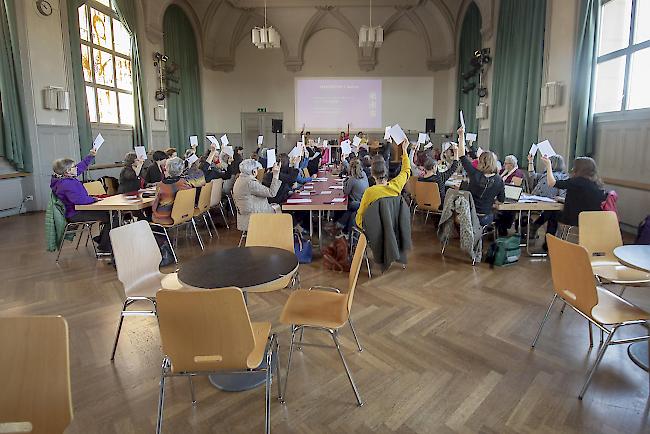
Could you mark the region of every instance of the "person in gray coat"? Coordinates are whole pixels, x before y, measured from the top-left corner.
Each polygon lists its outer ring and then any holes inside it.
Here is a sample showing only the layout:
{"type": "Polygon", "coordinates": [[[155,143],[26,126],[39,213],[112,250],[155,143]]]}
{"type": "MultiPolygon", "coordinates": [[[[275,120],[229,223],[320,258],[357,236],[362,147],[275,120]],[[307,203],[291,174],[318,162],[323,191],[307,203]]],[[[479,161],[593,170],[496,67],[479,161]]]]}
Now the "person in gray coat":
{"type": "Polygon", "coordinates": [[[256,179],[257,167],[257,162],[251,159],[246,159],[241,162],[239,166],[240,173],[233,187],[232,195],[234,200],[237,211],[237,228],[241,231],[247,231],[250,215],[254,213],[271,213],[280,212],[279,206],[273,206],[268,202],[268,198],[275,197],[281,185],[281,181],[279,179],[280,165],[276,163],[273,167],[272,172],[272,180],[269,188],[263,185],[256,179]]]}

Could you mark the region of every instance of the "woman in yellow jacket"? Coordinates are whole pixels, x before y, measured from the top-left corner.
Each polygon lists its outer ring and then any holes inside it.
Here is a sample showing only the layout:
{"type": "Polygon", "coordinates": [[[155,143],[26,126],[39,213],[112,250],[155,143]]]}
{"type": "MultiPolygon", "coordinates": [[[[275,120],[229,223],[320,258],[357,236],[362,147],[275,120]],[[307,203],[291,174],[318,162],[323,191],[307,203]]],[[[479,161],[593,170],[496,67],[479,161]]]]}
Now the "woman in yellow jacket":
{"type": "Polygon", "coordinates": [[[388,169],[383,158],[373,160],[371,168],[371,174],[377,183],[369,188],[364,192],[355,220],[357,226],[361,229],[364,214],[369,205],[375,201],[385,197],[395,197],[400,195],[411,174],[410,167],[410,161],[407,150],[409,144],[408,140],[404,140],[401,144],[402,151],[401,166],[401,171],[396,177],[388,182],[388,169]]]}

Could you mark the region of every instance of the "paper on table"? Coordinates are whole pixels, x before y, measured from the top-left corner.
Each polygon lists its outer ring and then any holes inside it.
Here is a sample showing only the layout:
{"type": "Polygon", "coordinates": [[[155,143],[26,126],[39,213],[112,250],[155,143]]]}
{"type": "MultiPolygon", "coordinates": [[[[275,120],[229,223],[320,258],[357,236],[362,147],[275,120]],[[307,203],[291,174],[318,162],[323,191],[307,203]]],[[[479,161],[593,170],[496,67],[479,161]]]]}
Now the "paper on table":
{"type": "Polygon", "coordinates": [[[534,195],[522,195],[522,198],[528,200],[534,201],[541,202],[555,203],[556,201],[552,198],[534,195]]]}
{"type": "Polygon", "coordinates": [[[135,149],[134,150],[138,159],[142,160],[146,160],[147,158],[146,150],[144,146],[137,146],[133,148],[135,149]]]}
{"type": "Polygon", "coordinates": [[[301,196],[309,196],[311,193],[308,191],[302,191],[298,194],[301,196]]]}
{"type": "Polygon", "coordinates": [[[325,190],[320,192],[321,195],[330,194],[333,192],[329,190],[325,190]]]}
{"type": "Polygon", "coordinates": [[[557,155],[553,148],[551,144],[548,140],[546,140],[536,145],[540,153],[545,156],[550,157],[557,155]]]}
{"type": "Polygon", "coordinates": [[[478,148],[476,153],[477,157],[481,157],[479,156],[485,151],[480,147],[478,148]]]}
{"type": "Polygon", "coordinates": [[[465,123],[464,119],[463,112],[464,111],[460,110],[460,115],[459,113],[461,127],[462,127],[464,131],[465,128],[465,123]]]}
{"type": "Polygon", "coordinates": [[[466,133],[465,136],[466,141],[471,142],[473,142],[477,140],[477,134],[475,133],[466,133]]]}
{"type": "Polygon", "coordinates": [[[194,148],[194,147],[198,147],[198,136],[197,136],[194,135],[189,137],[190,146],[194,148]]]}
{"type": "Polygon", "coordinates": [[[215,136],[211,135],[206,136],[206,137],[210,142],[210,143],[215,145],[216,149],[220,149],[220,144],[218,140],[215,136]]]}
{"type": "MultiPolygon", "coordinates": [[[[295,146],[288,155],[290,159],[291,158],[296,158],[302,155],[302,151],[300,147],[299,146],[295,146]]],[[[267,153],[268,155],[268,150],[267,153]]]]}
{"type": "Polygon", "coordinates": [[[418,144],[422,144],[426,143],[429,139],[428,135],[425,133],[419,133],[418,138],[418,144]]]}
{"type": "Polygon", "coordinates": [[[267,162],[266,168],[270,168],[274,166],[276,162],[276,160],[275,149],[268,149],[266,154],[267,162]]]}
{"type": "Polygon", "coordinates": [[[337,197],[332,199],[332,203],[341,203],[345,201],[346,200],[345,198],[337,197]]]}
{"type": "Polygon", "coordinates": [[[93,148],[95,151],[99,150],[99,149],[105,141],[101,133],[98,133],[93,143],[93,148]]]}
{"type": "Polygon", "coordinates": [[[361,138],[355,135],[353,139],[352,145],[355,147],[358,147],[361,142],[361,138]]]}
{"type": "Polygon", "coordinates": [[[348,139],[342,142],[341,143],[341,153],[344,155],[349,155],[351,152],[350,140],[348,139]]]}
{"type": "Polygon", "coordinates": [[[331,186],[328,188],[332,190],[334,189],[343,190],[343,186],[341,185],[333,185],[335,186],[331,186]]]}
{"type": "Polygon", "coordinates": [[[304,188],[304,190],[310,190],[314,188],[313,185],[306,185],[302,188],[304,188]]]}
{"type": "Polygon", "coordinates": [[[190,166],[194,164],[199,158],[195,155],[197,154],[191,154],[186,160],[190,166]]]}
{"type": "Polygon", "coordinates": [[[229,141],[227,135],[228,134],[224,134],[221,138],[221,143],[222,141],[223,146],[225,146],[229,145],[229,141]]]}
{"type": "Polygon", "coordinates": [[[222,151],[231,157],[235,156],[234,155],[234,151],[232,147],[225,144],[223,145],[222,151]]]}
{"type": "Polygon", "coordinates": [[[312,202],[311,199],[301,198],[289,198],[291,199],[287,199],[287,203],[290,204],[306,203],[310,203],[312,202]]]}
{"type": "Polygon", "coordinates": [[[392,127],[391,126],[390,135],[395,142],[397,145],[401,144],[404,140],[408,140],[404,132],[401,127],[397,124],[392,127]]]}
{"type": "Polygon", "coordinates": [[[538,145],[536,144],[532,144],[528,154],[534,157],[536,154],[538,150],[538,145]]]}
{"type": "Polygon", "coordinates": [[[385,126],[385,131],[384,140],[390,140],[390,131],[392,127],[391,126],[387,126],[386,128],[385,126]]]}

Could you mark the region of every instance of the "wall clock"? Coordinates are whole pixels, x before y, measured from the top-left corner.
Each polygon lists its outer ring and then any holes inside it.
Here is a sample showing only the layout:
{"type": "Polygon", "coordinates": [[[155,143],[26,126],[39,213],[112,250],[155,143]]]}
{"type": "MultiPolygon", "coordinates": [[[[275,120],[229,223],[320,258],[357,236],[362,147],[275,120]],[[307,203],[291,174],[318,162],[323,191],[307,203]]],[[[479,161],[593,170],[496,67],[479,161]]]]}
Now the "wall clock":
{"type": "Polygon", "coordinates": [[[53,13],[53,9],[50,3],[46,0],[36,0],[36,6],[37,10],[41,15],[45,16],[49,16],[53,13]]]}

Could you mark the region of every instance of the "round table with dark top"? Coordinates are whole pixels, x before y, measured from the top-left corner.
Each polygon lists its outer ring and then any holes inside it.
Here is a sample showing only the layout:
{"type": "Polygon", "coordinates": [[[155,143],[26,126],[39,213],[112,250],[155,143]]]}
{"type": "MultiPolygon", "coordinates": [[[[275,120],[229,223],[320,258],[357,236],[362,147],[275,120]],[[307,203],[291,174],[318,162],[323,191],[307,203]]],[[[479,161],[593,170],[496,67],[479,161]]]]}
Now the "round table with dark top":
{"type": "MultiPolygon", "coordinates": [[[[613,252],[615,257],[624,265],[643,271],[650,272],[650,245],[626,245],[615,248],[613,252]]],[[[628,355],[637,365],[647,371],[649,370],[650,366],[649,349],[650,343],[646,342],[638,342],[628,346],[628,355]]]]}
{"type": "MultiPolygon", "coordinates": [[[[244,292],[265,292],[280,289],[287,286],[298,267],[298,261],[295,253],[282,249],[270,247],[237,247],[218,251],[195,258],[182,265],[178,273],[178,279],[184,286],[200,289],[206,289],[230,287],[238,287],[244,292]]],[[[266,377],[264,371],[254,374],[250,373],[234,374],[214,374],[209,376],[210,382],[216,387],[225,391],[243,391],[258,387],[265,383],[266,377]]],[[[267,364],[265,359],[261,365],[267,364]]],[[[276,359],[271,363],[279,363],[276,359]]]]}

